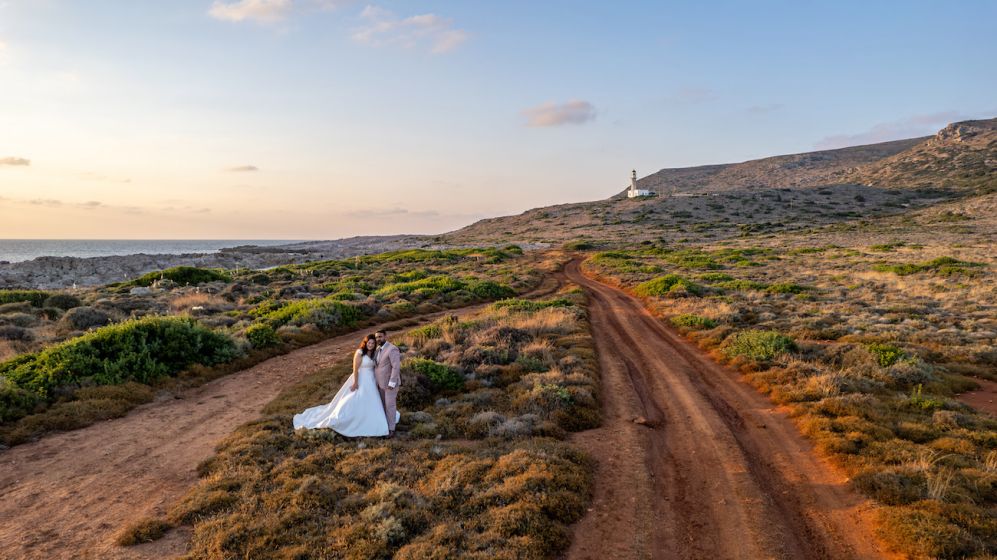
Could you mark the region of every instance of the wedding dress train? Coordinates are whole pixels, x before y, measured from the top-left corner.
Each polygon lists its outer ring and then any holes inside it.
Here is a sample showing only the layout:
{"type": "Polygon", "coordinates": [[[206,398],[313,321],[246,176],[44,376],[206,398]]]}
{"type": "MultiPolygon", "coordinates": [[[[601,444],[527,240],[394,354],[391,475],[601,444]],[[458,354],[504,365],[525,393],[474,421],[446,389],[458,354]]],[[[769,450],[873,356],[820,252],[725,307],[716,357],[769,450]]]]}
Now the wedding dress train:
{"type": "MultiPolygon", "coordinates": [[[[349,437],[357,437],[388,436],[388,427],[383,405],[374,376],[374,361],[365,354],[357,373],[359,385],[357,391],[351,391],[353,380],[352,375],[348,378],[331,402],[307,409],[293,417],[293,425],[295,429],[307,429],[330,428],[342,435],[349,437]]],[[[401,415],[396,412],[396,421],[401,415]]]]}

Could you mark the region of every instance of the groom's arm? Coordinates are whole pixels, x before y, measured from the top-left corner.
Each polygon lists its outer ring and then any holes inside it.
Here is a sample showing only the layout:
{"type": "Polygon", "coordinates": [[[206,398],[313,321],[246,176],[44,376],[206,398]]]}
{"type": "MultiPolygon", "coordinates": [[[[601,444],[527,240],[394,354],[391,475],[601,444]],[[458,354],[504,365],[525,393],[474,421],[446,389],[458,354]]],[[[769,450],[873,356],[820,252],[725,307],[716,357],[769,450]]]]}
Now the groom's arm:
{"type": "Polygon", "coordinates": [[[400,384],[400,352],[398,348],[394,346],[389,353],[389,359],[391,363],[391,373],[389,378],[389,382],[394,382],[394,388],[397,388],[400,384]]]}

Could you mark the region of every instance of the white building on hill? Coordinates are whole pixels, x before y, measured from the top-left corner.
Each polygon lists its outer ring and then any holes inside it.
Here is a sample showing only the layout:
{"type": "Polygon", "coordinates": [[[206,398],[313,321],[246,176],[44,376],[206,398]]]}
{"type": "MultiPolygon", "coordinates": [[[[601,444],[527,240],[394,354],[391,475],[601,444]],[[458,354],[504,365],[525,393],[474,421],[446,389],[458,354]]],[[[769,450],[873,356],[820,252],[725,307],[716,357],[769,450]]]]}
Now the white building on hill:
{"type": "Polygon", "coordinates": [[[630,187],[627,192],[628,198],[651,196],[654,194],[652,191],[645,189],[638,189],[637,184],[636,172],[634,169],[632,172],[631,183],[630,187]]]}

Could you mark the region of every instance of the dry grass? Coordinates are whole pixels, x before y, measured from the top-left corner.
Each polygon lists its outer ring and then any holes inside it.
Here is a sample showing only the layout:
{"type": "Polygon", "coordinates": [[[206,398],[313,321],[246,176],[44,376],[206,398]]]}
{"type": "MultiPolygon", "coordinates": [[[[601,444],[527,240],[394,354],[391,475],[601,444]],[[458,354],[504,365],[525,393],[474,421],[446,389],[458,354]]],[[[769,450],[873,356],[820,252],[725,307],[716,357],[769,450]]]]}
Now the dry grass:
{"type": "Polygon", "coordinates": [[[550,558],[568,546],[568,526],[583,515],[591,487],[589,460],[559,440],[568,431],[598,423],[595,362],[584,313],[575,294],[575,303],[552,314],[546,310],[512,313],[494,307],[462,321],[447,320],[421,327],[401,340],[405,359],[417,357],[453,368],[466,379],[461,390],[436,387],[414,370],[404,369],[400,405],[402,417],[395,440],[369,438],[347,439],[327,430],[293,432],[290,415],[331,397],[350,373],[346,362],[319,372],[285,391],[265,407],[262,418],[238,429],[219,446],[217,454],[199,467],[202,482],[169,511],[167,524],[191,524],[194,532],[188,558],[286,558],[312,556],[318,551],[329,558],[550,558]],[[529,372],[520,357],[527,357],[538,367],[529,372]]]}
{"type": "Polygon", "coordinates": [[[882,536],[899,551],[915,556],[961,557],[997,553],[997,421],[963,405],[953,396],[974,386],[970,376],[997,376],[997,283],[994,279],[997,257],[989,240],[997,230],[997,218],[965,208],[959,231],[926,215],[816,230],[808,235],[755,237],[736,243],[685,249],[647,247],[585,262],[588,271],[628,289],[669,273],[681,274],[703,285],[699,297],[685,292],[647,300],[648,308],[665,318],[688,314],[716,321],[716,328],[683,327],[684,334],[746,373],[746,379],[777,402],[788,406],[802,432],[849,473],[858,490],[888,506],[882,513],[882,536]],[[766,360],[722,355],[719,348],[729,348],[739,332],[775,331],[794,338],[797,348],[789,353],[765,355],[766,360]],[[968,272],[927,269],[905,276],[872,270],[879,263],[927,263],[944,256],[980,263],[968,272]],[[813,287],[796,293],[775,293],[763,287],[779,284],[813,287]]]}

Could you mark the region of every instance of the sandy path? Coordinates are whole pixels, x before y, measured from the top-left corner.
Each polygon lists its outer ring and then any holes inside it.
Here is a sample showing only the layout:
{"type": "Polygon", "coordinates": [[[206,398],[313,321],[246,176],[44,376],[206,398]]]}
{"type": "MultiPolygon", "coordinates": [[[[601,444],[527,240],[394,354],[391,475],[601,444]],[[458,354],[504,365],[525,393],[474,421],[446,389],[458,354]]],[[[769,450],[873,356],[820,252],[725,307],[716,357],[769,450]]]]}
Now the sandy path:
{"type": "Polygon", "coordinates": [[[577,260],[566,267],[567,278],[585,288],[590,297],[590,318],[601,365],[604,427],[574,435],[573,441],[598,459],[594,501],[588,514],[576,525],[568,559],[632,558],[638,559],[887,558],[870,532],[872,506],[847,488],[844,477],[818,458],[785,415],[778,411],[759,393],[651,316],[637,299],[582,275],[577,260]]]}
{"type": "MultiPolygon", "coordinates": [[[[187,537],[181,530],[154,544],[122,549],[112,542],[117,531],[130,521],[165,512],[197,479],[195,469],[198,463],[212,455],[216,444],[238,426],[258,416],[261,409],[284,388],[320,368],[329,367],[353,349],[362,335],[374,331],[374,326],[278,356],[185,393],[181,398],[170,398],[138,407],[126,416],[70,432],[50,435],[36,442],[17,446],[0,454],[0,559],[60,558],[91,559],[137,558],[158,558],[184,552],[187,537]]],[[[463,314],[482,307],[477,306],[455,311],[447,311],[423,317],[426,321],[445,314],[463,314]]]]}
{"type": "Polygon", "coordinates": [[[974,377],[973,380],[981,386],[978,389],[957,395],[957,399],[971,406],[984,413],[997,417],[997,382],[974,377]]]}

